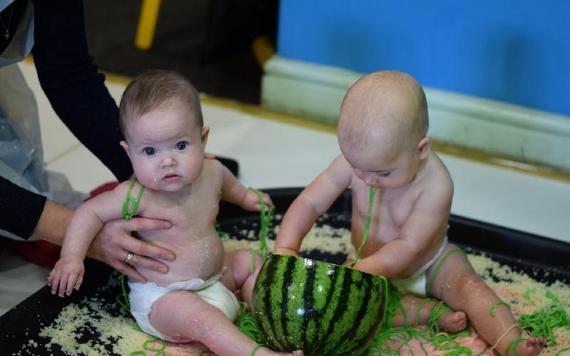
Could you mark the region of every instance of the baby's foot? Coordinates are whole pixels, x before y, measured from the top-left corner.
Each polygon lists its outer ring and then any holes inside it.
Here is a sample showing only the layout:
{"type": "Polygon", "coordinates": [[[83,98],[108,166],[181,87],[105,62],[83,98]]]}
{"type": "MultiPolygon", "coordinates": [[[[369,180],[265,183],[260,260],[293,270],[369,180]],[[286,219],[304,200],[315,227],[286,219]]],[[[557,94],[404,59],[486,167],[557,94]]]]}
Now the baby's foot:
{"type": "Polygon", "coordinates": [[[538,355],[547,344],[547,340],[543,337],[528,337],[522,342],[517,346],[516,354],[522,356],[531,356],[538,355]]]}
{"type": "Polygon", "coordinates": [[[455,311],[457,312],[452,312],[444,315],[439,318],[438,322],[438,326],[440,330],[450,333],[456,333],[464,330],[467,326],[467,319],[466,314],[462,311],[455,311]]]}

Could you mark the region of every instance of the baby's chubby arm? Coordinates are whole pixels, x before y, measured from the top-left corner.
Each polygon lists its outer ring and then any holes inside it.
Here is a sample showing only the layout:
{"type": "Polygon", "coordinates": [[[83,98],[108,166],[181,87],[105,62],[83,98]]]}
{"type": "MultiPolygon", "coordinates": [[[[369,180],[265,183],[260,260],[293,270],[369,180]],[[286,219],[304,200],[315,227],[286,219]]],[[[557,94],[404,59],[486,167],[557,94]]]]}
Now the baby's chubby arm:
{"type": "Polygon", "coordinates": [[[112,191],[103,193],[85,202],[76,209],[67,228],[61,251],[60,258],[51,272],[48,279],[48,283],[52,288],[52,295],[59,291],[59,296],[70,295],[73,289],[77,289],[81,286],[84,270],[83,262],[91,243],[103,226],[105,222],[117,219],[121,217],[121,212],[120,208],[126,192],[126,183],[122,183],[112,191]]]}
{"type": "MultiPolygon", "coordinates": [[[[221,164],[218,165],[223,172],[222,199],[239,206],[246,210],[253,211],[258,211],[261,209],[258,198],[256,193],[250,190],[238,181],[236,177],[232,174],[230,170],[221,164]]],[[[273,204],[268,194],[263,193],[263,197],[264,203],[268,206],[274,205],[273,204]]]]}
{"type": "Polygon", "coordinates": [[[279,228],[275,244],[275,253],[286,255],[297,255],[300,249],[302,240],[309,231],[319,216],[327,211],[334,202],[350,185],[353,170],[341,154],[333,161],[329,167],[317,176],[301,193],[294,201],[288,209],[279,228]]]}
{"type": "Polygon", "coordinates": [[[427,262],[431,259],[431,254],[438,248],[442,237],[447,232],[447,224],[451,205],[452,187],[441,186],[430,192],[425,192],[416,202],[410,214],[403,224],[398,238],[387,243],[374,253],[355,264],[354,268],[373,274],[380,275],[390,278],[406,278],[412,275],[427,262]]]}

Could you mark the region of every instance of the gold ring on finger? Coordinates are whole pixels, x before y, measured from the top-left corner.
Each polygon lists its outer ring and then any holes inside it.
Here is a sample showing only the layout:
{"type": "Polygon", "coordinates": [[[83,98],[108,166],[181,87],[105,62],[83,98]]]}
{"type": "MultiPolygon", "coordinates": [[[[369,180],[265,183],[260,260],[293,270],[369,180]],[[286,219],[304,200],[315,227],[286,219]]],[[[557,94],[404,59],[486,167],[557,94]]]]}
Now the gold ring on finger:
{"type": "Polygon", "coordinates": [[[125,263],[130,265],[133,266],[135,265],[136,261],[136,256],[132,253],[129,252],[126,256],[124,260],[125,263]]]}

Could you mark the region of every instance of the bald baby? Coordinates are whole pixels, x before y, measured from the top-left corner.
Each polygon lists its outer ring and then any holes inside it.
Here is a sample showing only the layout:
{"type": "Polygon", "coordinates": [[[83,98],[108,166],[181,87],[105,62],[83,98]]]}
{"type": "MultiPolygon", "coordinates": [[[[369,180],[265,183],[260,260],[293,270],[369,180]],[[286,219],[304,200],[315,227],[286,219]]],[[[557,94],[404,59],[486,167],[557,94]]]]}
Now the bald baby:
{"type": "Polygon", "coordinates": [[[341,148],[363,150],[380,142],[385,143],[386,148],[379,151],[395,154],[406,146],[415,146],[427,133],[429,123],[426,98],[423,89],[414,78],[405,73],[397,71],[382,71],[365,75],[354,84],[348,91],[342,102],[338,125],[338,137],[341,148]]]}
{"type": "Polygon", "coordinates": [[[537,355],[546,343],[543,337],[529,337],[521,339],[522,333],[509,309],[503,308],[494,315],[489,314],[489,309],[500,301],[493,291],[478,276],[460,249],[447,241],[447,229],[453,194],[453,181],[443,162],[431,148],[431,140],[427,137],[428,125],[428,112],[425,94],[419,83],[409,75],[398,71],[380,71],[363,76],[348,91],[342,103],[337,131],[341,154],[294,200],[282,220],[275,245],[275,253],[297,254],[302,240],[319,216],[327,211],[338,197],[349,187],[352,194],[352,213],[351,220],[352,242],[361,252],[361,259],[354,264],[355,269],[390,278],[399,289],[408,295],[403,299],[404,307],[425,304],[416,297],[432,296],[444,302],[457,311],[443,316],[437,321],[444,330],[455,332],[465,327],[468,318],[478,333],[502,355],[514,351],[519,355],[537,355]],[[370,221],[367,239],[363,238],[366,220],[370,221]]]}

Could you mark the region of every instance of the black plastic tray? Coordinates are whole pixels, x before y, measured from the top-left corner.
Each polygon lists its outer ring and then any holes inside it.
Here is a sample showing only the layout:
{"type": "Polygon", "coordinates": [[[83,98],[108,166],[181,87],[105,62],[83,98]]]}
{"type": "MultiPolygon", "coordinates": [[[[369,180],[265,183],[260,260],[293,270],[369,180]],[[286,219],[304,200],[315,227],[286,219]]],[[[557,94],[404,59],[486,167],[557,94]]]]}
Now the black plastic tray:
{"type": "MultiPolygon", "coordinates": [[[[448,237],[450,241],[463,247],[470,251],[484,253],[499,262],[507,264],[517,270],[524,271],[542,281],[549,282],[557,279],[566,282],[570,282],[570,244],[521,231],[498,226],[455,215],[450,215],[448,237]]],[[[323,223],[350,227],[350,219],[352,208],[350,190],[347,190],[333,205],[328,212],[328,217],[323,219],[323,223]]],[[[258,214],[245,212],[233,205],[221,207],[220,224],[223,230],[239,230],[240,225],[247,225],[251,219],[257,219],[258,214]]],[[[269,191],[278,213],[284,212],[303,188],[284,188],[282,189],[273,189],[269,191]]]]}
{"type": "MultiPolygon", "coordinates": [[[[451,241],[473,252],[486,254],[497,261],[509,265],[515,270],[524,271],[542,282],[551,282],[559,280],[570,284],[570,244],[457,216],[451,216],[448,236],[451,241]]],[[[80,291],[75,293],[71,298],[62,299],[51,295],[48,288],[44,287],[4,315],[0,317],[0,350],[7,355],[20,352],[29,339],[35,340],[39,345],[34,348],[26,347],[26,355],[45,355],[45,349],[42,345],[47,341],[38,335],[42,327],[51,323],[68,303],[81,301],[83,297],[96,295],[104,300],[114,313],[124,313],[115,299],[120,293],[120,287],[107,288],[102,293],[100,287],[107,284],[112,272],[109,267],[94,261],[88,261],[85,281],[80,291]]],[[[233,236],[238,236],[237,232],[245,226],[256,227],[259,217],[257,213],[246,212],[235,206],[222,203],[218,220],[222,229],[233,236]]],[[[335,203],[321,222],[338,227],[350,227],[351,194],[348,190],[335,203]]],[[[271,195],[278,214],[282,214],[303,188],[286,188],[265,190],[271,195]]],[[[311,255],[315,258],[325,258],[340,264],[345,256],[334,256],[311,255]]],[[[86,330],[83,338],[97,337],[86,330]]],[[[51,355],[64,354],[52,347],[51,355]]],[[[117,276],[115,271],[112,278],[117,276]]]]}

